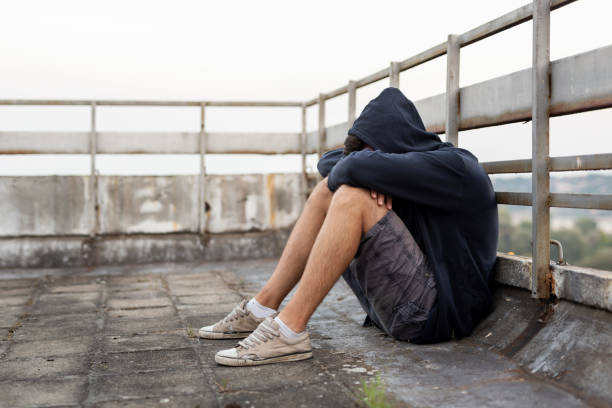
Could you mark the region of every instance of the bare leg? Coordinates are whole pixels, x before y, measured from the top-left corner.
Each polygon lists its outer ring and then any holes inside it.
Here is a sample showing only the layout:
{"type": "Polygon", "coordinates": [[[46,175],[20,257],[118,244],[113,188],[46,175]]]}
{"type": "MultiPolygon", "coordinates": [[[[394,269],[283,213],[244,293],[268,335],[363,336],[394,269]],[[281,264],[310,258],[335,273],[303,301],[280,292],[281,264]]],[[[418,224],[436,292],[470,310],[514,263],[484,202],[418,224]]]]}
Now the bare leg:
{"type": "Polygon", "coordinates": [[[258,303],[277,310],[283,300],[301,278],[303,272],[314,242],[326,216],[333,194],[327,186],[327,178],[324,178],[315,188],[309,197],[303,211],[293,229],[274,272],[265,285],[255,297],[258,303]]]}
{"type": "Polygon", "coordinates": [[[280,319],[294,331],[301,332],[315,310],[347,267],[357,251],[361,237],[389,211],[386,207],[377,205],[366,190],[343,185],[336,192],[329,207],[328,214],[314,243],[304,271],[302,279],[295,294],[279,315],[280,319]]]}

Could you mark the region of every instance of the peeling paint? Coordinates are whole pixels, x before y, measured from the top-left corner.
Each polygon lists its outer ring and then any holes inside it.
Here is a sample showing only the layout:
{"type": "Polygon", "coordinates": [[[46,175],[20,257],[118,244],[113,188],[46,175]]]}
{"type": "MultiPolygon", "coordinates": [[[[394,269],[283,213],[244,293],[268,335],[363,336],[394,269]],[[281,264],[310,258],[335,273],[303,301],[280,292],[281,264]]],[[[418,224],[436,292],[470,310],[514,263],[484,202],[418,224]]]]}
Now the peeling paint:
{"type": "Polygon", "coordinates": [[[140,212],[143,213],[157,213],[161,211],[162,210],[162,206],[161,202],[157,201],[146,201],[141,204],[140,208],[140,212]]]}

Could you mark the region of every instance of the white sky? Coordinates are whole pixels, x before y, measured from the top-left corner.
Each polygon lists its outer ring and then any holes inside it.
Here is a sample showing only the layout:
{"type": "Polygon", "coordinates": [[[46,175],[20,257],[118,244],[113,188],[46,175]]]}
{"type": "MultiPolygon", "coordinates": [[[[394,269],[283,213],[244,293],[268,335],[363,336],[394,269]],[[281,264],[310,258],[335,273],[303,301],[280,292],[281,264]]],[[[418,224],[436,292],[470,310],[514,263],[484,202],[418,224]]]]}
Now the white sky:
{"type": "MultiPolygon", "coordinates": [[[[291,100],[302,101],[388,66],[389,61],[405,59],[445,40],[448,33],[461,33],[526,4],[528,0],[398,1],[163,1],[0,1],[0,99],[137,99],[208,100],[291,100]]],[[[580,0],[551,13],[551,59],[557,59],[612,43],[609,18],[612,14],[612,0],[580,0]]],[[[531,66],[531,21],[461,50],[461,86],[467,85],[531,66]]],[[[551,156],[612,152],[611,124],[612,109],[551,119],[551,156]]],[[[98,109],[98,130],[161,130],[194,131],[198,129],[199,111],[187,108],[106,108],[98,109]]],[[[483,161],[530,157],[531,124],[515,124],[460,133],[460,145],[473,151],[483,161]]],[[[0,106],[0,130],[89,130],[88,108],[0,106]]],[[[299,131],[300,124],[299,109],[216,109],[207,111],[207,129],[214,131],[299,131]]],[[[98,167],[102,173],[197,173],[197,157],[167,155],[152,157],[119,156],[98,158],[98,167]]],[[[87,174],[89,167],[87,156],[0,156],[0,174],[87,174]]],[[[401,74],[400,88],[410,98],[416,100],[445,91],[445,61],[444,57],[401,74]]],[[[298,171],[299,159],[295,158],[209,157],[208,168],[212,173],[298,171]]],[[[327,125],[347,120],[346,96],[328,102],[327,125]]],[[[358,111],[387,84],[386,80],[358,90],[358,111]]],[[[317,107],[308,110],[310,130],[316,127],[317,107]]]]}

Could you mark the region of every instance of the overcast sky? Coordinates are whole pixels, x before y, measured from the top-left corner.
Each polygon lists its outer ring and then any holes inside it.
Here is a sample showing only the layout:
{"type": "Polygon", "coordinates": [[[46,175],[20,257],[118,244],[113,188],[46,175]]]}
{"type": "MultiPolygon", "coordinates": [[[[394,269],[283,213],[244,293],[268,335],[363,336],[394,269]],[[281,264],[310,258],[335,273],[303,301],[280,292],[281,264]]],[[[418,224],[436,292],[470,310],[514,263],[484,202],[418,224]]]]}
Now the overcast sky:
{"type": "MultiPolygon", "coordinates": [[[[528,3],[524,0],[402,1],[153,1],[0,1],[0,99],[137,99],[208,100],[306,100],[388,66],[389,61],[403,60],[445,40],[449,33],[461,33],[528,3]]],[[[552,13],[551,56],[552,60],[612,44],[612,0],[580,0],[552,13]]],[[[461,86],[465,86],[531,66],[531,21],[461,50],[461,86]]],[[[551,119],[551,156],[612,151],[611,109],[551,119]]],[[[98,130],[198,130],[198,109],[140,108],[99,108],[98,130]]],[[[476,153],[482,161],[530,157],[531,126],[529,122],[460,133],[460,144],[476,153]]],[[[88,130],[90,112],[85,108],[37,108],[0,106],[0,130],[88,130]]],[[[211,109],[207,116],[207,130],[299,131],[300,123],[299,109],[211,109]]],[[[103,173],[197,173],[197,158],[157,157],[153,168],[149,159],[119,156],[113,158],[101,157],[97,164],[103,173]]],[[[88,173],[87,157],[60,158],[50,157],[32,159],[0,156],[0,174],[88,173]]],[[[401,74],[400,89],[410,98],[416,100],[445,91],[445,57],[401,74]]],[[[237,166],[234,159],[212,157],[208,168],[213,172],[297,170],[297,158],[268,159],[266,168],[261,167],[262,161],[239,160],[243,167],[237,166]]],[[[346,121],[346,96],[328,103],[327,125],[346,121]]],[[[358,111],[389,82],[383,81],[358,91],[358,111]]],[[[309,128],[315,129],[317,109],[309,109],[309,128]]]]}

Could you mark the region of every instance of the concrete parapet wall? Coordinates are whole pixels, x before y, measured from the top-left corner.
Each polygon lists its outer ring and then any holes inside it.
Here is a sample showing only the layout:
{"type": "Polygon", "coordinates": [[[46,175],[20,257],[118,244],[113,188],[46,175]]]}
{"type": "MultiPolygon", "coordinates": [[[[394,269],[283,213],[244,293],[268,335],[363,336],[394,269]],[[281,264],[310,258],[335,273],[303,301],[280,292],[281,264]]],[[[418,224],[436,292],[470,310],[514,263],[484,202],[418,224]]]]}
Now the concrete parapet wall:
{"type": "Polygon", "coordinates": [[[0,221],[0,236],[85,235],[89,233],[92,207],[87,204],[91,199],[90,184],[87,176],[46,176],[44,177],[0,177],[0,213],[2,217],[0,221]]]}
{"type": "MultiPolygon", "coordinates": [[[[569,265],[551,264],[551,293],[558,298],[612,311],[612,272],[569,265]]],[[[529,258],[499,253],[495,269],[497,281],[504,284],[529,290],[531,286],[532,260],[529,258]]]]}
{"type": "Polygon", "coordinates": [[[192,233],[170,234],[140,234],[109,236],[103,236],[93,239],[86,237],[34,237],[0,238],[0,268],[6,269],[19,268],[39,268],[80,267],[84,266],[178,262],[242,260],[275,257],[279,256],[290,232],[290,227],[272,231],[217,234],[210,234],[205,237],[192,233]]]}
{"type": "MultiPolygon", "coordinates": [[[[160,234],[198,231],[198,187],[199,179],[197,175],[175,176],[98,176],[99,234],[160,234]]],[[[0,214],[4,215],[0,224],[0,237],[88,235],[92,230],[92,206],[89,176],[39,176],[33,177],[0,177],[0,214]]],[[[208,233],[274,230],[292,225],[296,220],[302,205],[299,174],[255,174],[251,175],[215,175],[207,177],[207,197],[208,209],[206,223],[208,233]]]]}
{"type": "Polygon", "coordinates": [[[163,176],[98,176],[98,235],[90,237],[93,226],[93,207],[89,176],[0,177],[0,260],[0,268],[28,268],[162,262],[173,262],[262,258],[278,256],[302,207],[300,174],[253,174],[249,175],[207,175],[206,200],[205,236],[198,235],[198,211],[199,175],[163,176]]]}

